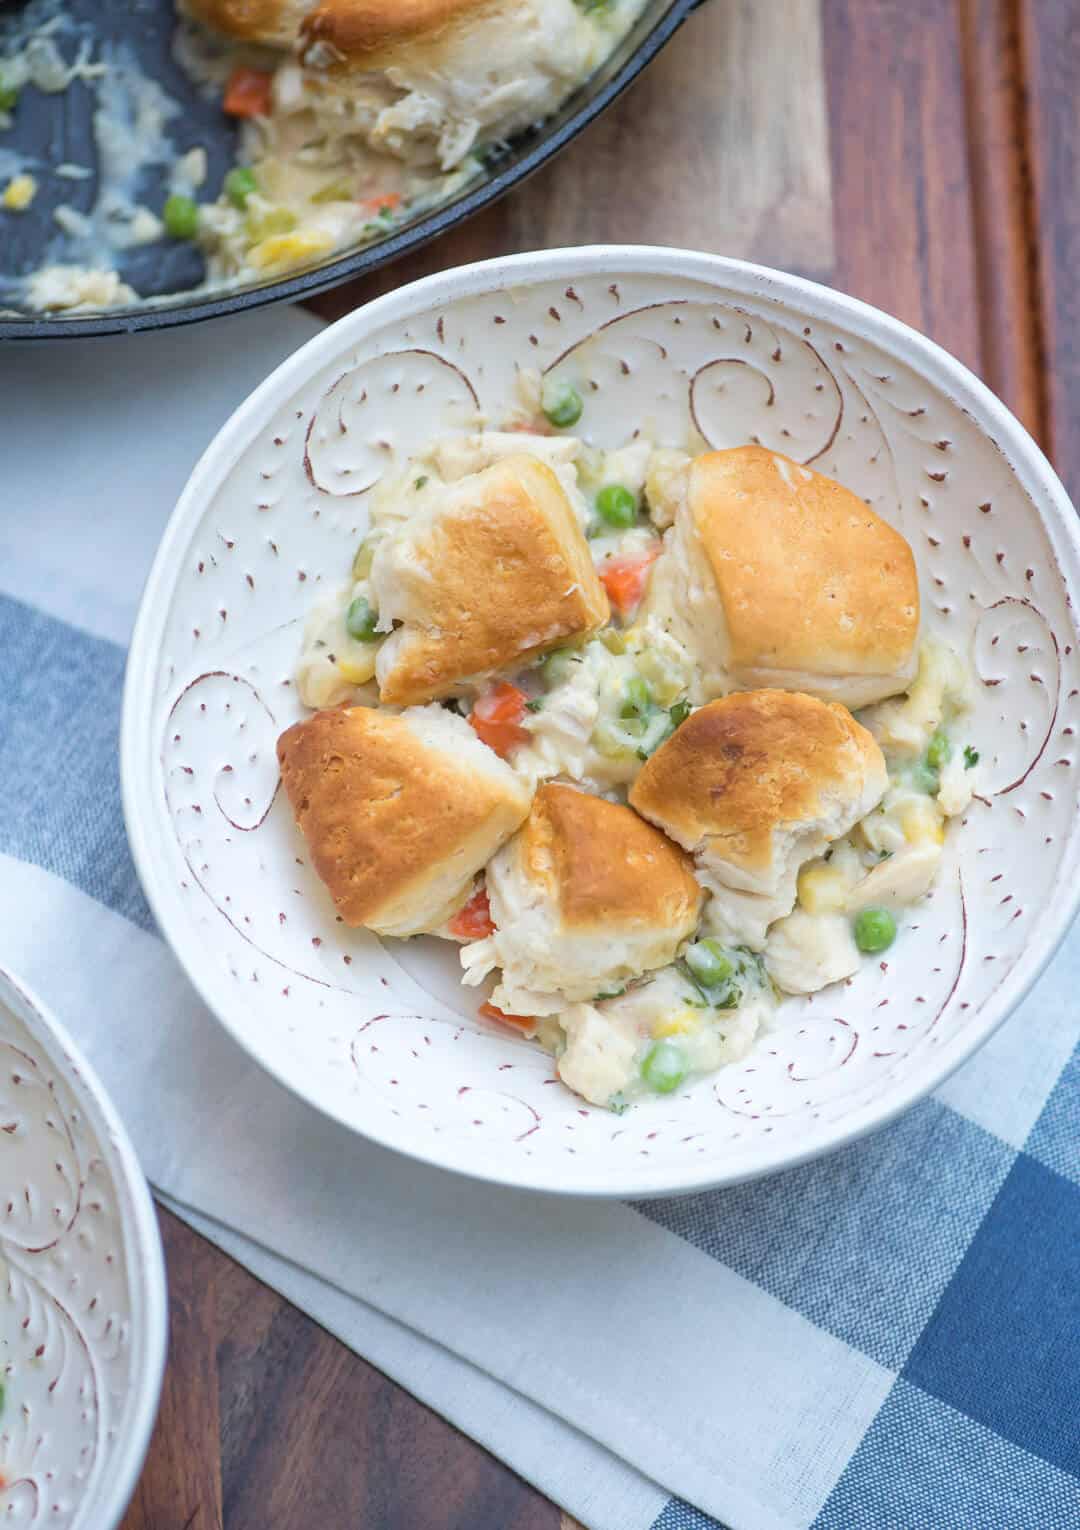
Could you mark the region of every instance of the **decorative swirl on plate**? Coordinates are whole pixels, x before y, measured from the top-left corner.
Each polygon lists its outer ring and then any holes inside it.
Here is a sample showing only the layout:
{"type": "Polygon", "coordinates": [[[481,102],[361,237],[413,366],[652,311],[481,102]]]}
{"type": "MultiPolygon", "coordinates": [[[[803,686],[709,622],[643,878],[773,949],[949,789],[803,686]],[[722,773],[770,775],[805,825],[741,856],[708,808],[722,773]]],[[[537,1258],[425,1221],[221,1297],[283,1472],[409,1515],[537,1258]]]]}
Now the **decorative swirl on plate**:
{"type": "Polygon", "coordinates": [[[207,796],[230,827],[248,834],[263,825],[273,806],[280,784],[276,755],[277,726],[273,715],[256,687],[242,677],[223,671],[210,671],[190,682],[175,700],[166,723],[162,760],[166,797],[174,824],[184,815],[202,820],[207,796]],[[215,753],[208,761],[201,740],[212,735],[215,753]]]}
{"type": "Polygon", "coordinates": [[[279,725],[259,689],[240,675],[212,670],[189,683],[176,699],[166,721],[162,741],[162,766],[168,814],[191,879],[244,942],[283,971],[321,987],[354,994],[355,986],[340,979],[348,967],[331,968],[330,958],[342,959],[333,937],[339,926],[327,895],[297,851],[302,848],[281,795],[276,749],[279,725]],[[270,903],[260,894],[265,887],[285,885],[289,894],[270,903]],[[236,894],[240,884],[250,891],[246,898],[236,894]],[[311,972],[313,962],[323,970],[311,972]]]}
{"type": "Polygon", "coordinates": [[[835,377],[810,343],[785,335],[782,342],[778,331],[758,320],[748,327],[758,356],[719,356],[702,365],[689,381],[689,408],[695,428],[709,446],[715,450],[756,441],[805,465],[817,462],[832,446],[844,416],[844,399],[835,377]]]}
{"type": "Polygon", "coordinates": [[[994,797],[1007,796],[1025,783],[1042,760],[1055,730],[1059,706],[1061,671],[1060,652],[1057,636],[1042,612],[1026,599],[1009,596],[998,600],[981,614],[975,630],[974,653],[977,678],[992,694],[992,704],[998,711],[1001,727],[995,731],[994,759],[985,763],[992,782],[987,791],[994,797]]]}
{"type": "Polygon", "coordinates": [[[32,1525],[39,1511],[47,1510],[47,1524],[66,1530],[78,1513],[102,1443],[104,1426],[99,1378],[85,1335],[66,1306],[42,1284],[34,1270],[22,1267],[13,1258],[0,1262],[0,1328],[8,1330],[5,1415],[0,1422],[0,1473],[21,1491],[7,1495],[5,1523],[32,1525]]]}
{"type": "Polygon", "coordinates": [[[36,1253],[54,1247],[75,1222],[80,1209],[81,1183],[77,1153],[69,1123],[55,1093],[53,1080],[47,1076],[38,1060],[10,1042],[0,1041],[0,1131],[2,1135],[5,1184],[0,1193],[0,1246],[6,1244],[36,1253]],[[44,1143],[48,1143],[50,1173],[43,1184],[39,1173],[44,1143]]]}
{"type": "Polygon", "coordinates": [[[642,421],[655,441],[683,441],[695,432],[707,447],[721,448],[757,442],[806,463],[814,460],[831,446],[843,418],[844,402],[838,382],[815,348],[805,339],[729,304],[677,300],[631,310],[607,321],[561,354],[548,369],[549,374],[571,380],[588,396],[593,393],[614,419],[642,421]]]}
{"type": "Polygon", "coordinates": [[[356,367],[340,376],[323,396],[308,424],[304,448],[304,469],[310,483],[323,495],[347,499],[369,492],[393,463],[399,466],[424,443],[450,430],[463,428],[480,407],[472,382],[459,367],[430,350],[411,349],[386,353],[356,367]]]}
{"type": "Polygon", "coordinates": [[[539,1131],[543,1118],[535,1108],[506,1088],[517,1069],[534,1084],[537,1074],[550,1075],[550,1061],[538,1049],[518,1040],[513,1051],[521,1053],[519,1061],[509,1063],[507,1043],[495,1035],[477,1034],[476,1028],[409,1014],[383,1014],[362,1024],[350,1044],[350,1058],[359,1077],[399,1113],[408,1111],[422,1127],[436,1133],[473,1134],[520,1143],[539,1131]],[[422,1057],[424,1065],[419,1076],[413,1064],[422,1057]]]}

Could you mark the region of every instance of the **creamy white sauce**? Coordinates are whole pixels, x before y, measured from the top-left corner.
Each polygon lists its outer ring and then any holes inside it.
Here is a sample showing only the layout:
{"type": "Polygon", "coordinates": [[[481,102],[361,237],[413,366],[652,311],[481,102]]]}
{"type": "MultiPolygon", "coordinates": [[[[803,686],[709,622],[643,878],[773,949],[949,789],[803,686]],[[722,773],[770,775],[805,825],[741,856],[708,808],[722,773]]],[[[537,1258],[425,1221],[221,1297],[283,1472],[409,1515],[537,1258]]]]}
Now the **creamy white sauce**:
{"type": "MultiPolygon", "coordinates": [[[[791,867],[775,897],[716,885],[704,863],[696,869],[707,896],[698,934],[719,938],[744,976],[737,1007],[716,1010],[678,962],[635,980],[618,995],[589,993],[591,975],[608,971],[623,981],[630,944],[614,931],[600,952],[582,948],[554,963],[566,980],[554,985],[549,919],[531,893],[517,895],[506,848],[488,866],[490,897],[514,940],[493,936],[461,944],[463,981],[472,987],[497,974],[492,1000],[503,1012],[535,1017],[534,1039],[554,1053],[562,1081],[591,1102],[618,1109],[656,1090],[649,1074],[651,1050],[662,1042],[689,1081],[743,1057],[769,1018],[779,993],[807,994],[852,976],[866,959],[855,942],[855,920],[865,908],[886,909],[898,920],[929,890],[939,866],[946,819],[967,809],[979,774],[964,752],[973,684],[965,661],[939,644],[926,643],[910,692],[860,714],[883,748],[890,777],[882,800],[821,855],[829,836],[792,851],[791,867]],[[937,769],[927,769],[927,751],[942,728],[949,736],[937,769]]],[[[371,676],[373,646],[347,639],[343,612],[358,593],[370,598],[367,570],[377,542],[432,505],[432,496],[511,453],[530,452],[554,468],[576,508],[598,569],[608,558],[640,554],[670,520],[685,489],[687,454],[639,440],[607,452],[586,448],[575,436],[481,429],[440,439],[385,480],[372,495],[371,531],[356,564],[357,578],[318,602],[309,620],[297,673],[298,693],[311,706],[349,700],[378,704],[371,676]],[[642,513],[631,528],[612,530],[597,522],[595,496],[608,483],[621,483],[638,496],[642,513]]],[[[702,699],[702,673],[693,644],[681,642],[667,615],[678,592],[669,589],[661,601],[648,597],[634,622],[560,651],[510,678],[531,698],[523,724],[530,739],[510,752],[510,764],[529,785],[560,778],[621,803],[647,756],[675,726],[669,709],[702,699]],[[625,716],[627,700],[645,685],[649,701],[644,720],[625,716]]],[[[508,417],[518,423],[536,409],[539,382],[523,370],[508,417]]],[[[487,679],[463,680],[457,705],[466,716],[487,679]]],[[[875,781],[860,810],[881,791],[875,781]]],[[[833,830],[852,824],[850,812],[833,830]]]]}
{"type": "MultiPolygon", "coordinates": [[[[172,52],[198,90],[219,97],[237,62],[273,74],[271,113],[241,124],[240,164],[253,168],[259,189],[240,209],[225,194],[201,203],[198,239],[207,263],[204,287],[231,285],[293,270],[336,251],[382,238],[395,225],[451,198],[485,171],[478,152],[545,118],[600,64],[640,11],[643,0],[624,0],[586,13],[568,0],[534,0],[527,24],[464,23],[445,55],[431,63],[418,45],[384,74],[338,75],[300,66],[289,54],[264,48],[237,47],[179,18],[172,52]]],[[[0,273],[0,298],[32,308],[109,307],[136,301],[132,289],[115,274],[117,254],[164,237],[159,209],[140,205],[138,187],[144,171],[165,169],[169,193],[197,197],[206,180],[205,152],[197,149],[179,157],[172,135],[184,109],[141,69],[133,47],[97,42],[86,26],[65,16],[60,0],[33,0],[5,35],[4,83],[59,94],[78,79],[92,92],[94,148],[99,173],[93,205],[65,204],[55,210],[56,233],[43,254],[41,269],[24,277],[0,273]]],[[[9,146],[0,151],[0,180],[36,168],[32,159],[9,146]]],[[[72,181],[91,177],[92,168],[68,165],[52,172],[72,181]]],[[[0,112],[0,129],[10,129],[16,117],[0,112]]]]}

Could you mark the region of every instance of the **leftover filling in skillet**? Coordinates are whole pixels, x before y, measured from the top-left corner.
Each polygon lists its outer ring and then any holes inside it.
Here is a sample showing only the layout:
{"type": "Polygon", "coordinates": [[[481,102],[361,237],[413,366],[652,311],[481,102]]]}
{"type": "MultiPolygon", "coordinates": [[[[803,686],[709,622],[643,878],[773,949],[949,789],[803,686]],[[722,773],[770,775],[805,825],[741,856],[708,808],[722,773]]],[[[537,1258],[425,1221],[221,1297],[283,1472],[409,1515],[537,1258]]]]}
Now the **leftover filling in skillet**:
{"type": "Polygon", "coordinates": [[[572,433],[584,406],[573,386],[528,384],[529,417],[511,412],[503,427],[442,438],[373,492],[370,525],[343,586],[319,599],[308,618],[296,671],[298,696],[314,713],[282,734],[278,747],[284,785],[314,864],[345,923],[399,938],[426,932],[459,943],[464,985],[490,987],[478,1013],[548,1048],[562,1082],[590,1101],[618,1111],[644,1095],[666,1094],[745,1055],[786,994],[809,994],[882,959],[940,870],[947,820],[966,810],[978,780],[978,753],[964,721],[973,701],[970,672],[962,657],[921,632],[917,568],[906,540],[844,486],[758,445],[696,455],[636,439],[613,451],[594,450],[572,433]]]}
{"type": "MultiPolygon", "coordinates": [[[[140,73],[134,53],[96,49],[69,36],[62,13],[39,0],[20,46],[0,56],[0,224],[31,206],[42,169],[15,154],[20,94],[25,90],[61,91],[80,79],[94,92],[93,153],[101,171],[96,205],[88,214],[64,202],[54,212],[59,237],[43,267],[24,283],[21,299],[36,309],[91,309],[137,301],[113,267],[117,250],[164,240],[193,241],[205,255],[207,281],[215,285],[273,277],[383,236],[397,225],[452,196],[482,171],[485,158],[514,135],[545,120],[601,65],[642,8],[643,0],[416,0],[406,7],[378,0],[181,0],[175,54],[185,70],[240,126],[239,156],[220,186],[209,184],[205,149],[171,153],[168,134],[182,107],[140,73]],[[168,193],[159,206],[139,202],[141,170],[168,164],[168,193]]],[[[71,165],[71,181],[90,176],[90,165],[71,165]]]]}

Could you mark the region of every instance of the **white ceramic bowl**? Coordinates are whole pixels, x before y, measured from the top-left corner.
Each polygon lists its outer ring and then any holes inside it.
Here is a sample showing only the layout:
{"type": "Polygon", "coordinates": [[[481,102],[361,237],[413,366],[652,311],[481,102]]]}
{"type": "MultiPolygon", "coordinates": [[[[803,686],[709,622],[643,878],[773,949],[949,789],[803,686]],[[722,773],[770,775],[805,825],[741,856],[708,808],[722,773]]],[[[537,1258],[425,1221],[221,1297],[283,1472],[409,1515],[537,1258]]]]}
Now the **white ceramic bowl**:
{"type": "Polygon", "coordinates": [[[835,1147],[888,1120],[935,1086],[989,1036],[1029,987],[1061,939],[1077,904],[1077,609],[1080,551],[1073,509],[1045,459],[1008,411],[963,367],[921,336],[867,306],[798,278],[706,255],[616,246],[512,257],[440,274],[385,297],[334,325],[282,365],[229,420],[194,472],[164,536],[136,625],[125,692],[122,749],[125,813],[137,864],[160,925],[195,984],[235,1038],[280,1081],[346,1126],[420,1159],[492,1181],[558,1192],[631,1195],[689,1191],[774,1171],[835,1147]],[[582,433],[599,443],[620,444],[636,426],[660,441],[682,443],[692,420],[715,447],[757,440],[816,466],[863,495],[908,536],[920,566],[927,626],[968,654],[981,683],[969,734],[983,754],[985,797],[951,830],[940,883],[881,965],[868,963],[853,984],[783,1005],[778,1023],[743,1063],[618,1119],[569,1095],[538,1050],[475,1019],[475,999],[458,986],[456,950],[429,939],[387,944],[342,926],[308,865],[278,784],[273,741],[301,712],[289,678],[305,613],[321,586],[341,582],[366,523],[366,493],[387,468],[480,403],[496,420],[505,412],[517,364],[570,369],[586,389],[582,433]]]}
{"type": "Polygon", "coordinates": [[[132,1146],[103,1088],[61,1025],[7,974],[0,970],[0,1379],[6,1392],[0,1422],[0,1519],[6,1530],[113,1530],[124,1514],[143,1462],[157,1410],[166,1350],[167,1303],[163,1257],[154,1209],[132,1146]]]}

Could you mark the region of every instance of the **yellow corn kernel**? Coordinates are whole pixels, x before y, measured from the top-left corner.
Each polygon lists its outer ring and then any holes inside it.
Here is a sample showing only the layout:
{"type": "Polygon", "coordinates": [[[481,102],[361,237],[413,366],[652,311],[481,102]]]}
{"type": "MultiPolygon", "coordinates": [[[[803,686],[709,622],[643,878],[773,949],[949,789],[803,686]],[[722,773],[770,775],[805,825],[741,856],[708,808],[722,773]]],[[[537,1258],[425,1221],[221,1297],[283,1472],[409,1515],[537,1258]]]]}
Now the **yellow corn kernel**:
{"type": "Polygon", "coordinates": [[[899,813],[900,826],[906,840],[913,845],[942,844],[944,839],[944,823],[939,809],[928,799],[914,801],[904,804],[899,813]]]}
{"type": "Polygon", "coordinates": [[[676,1014],[657,1021],[652,1028],[653,1039],[662,1039],[674,1036],[691,1034],[700,1027],[700,1012],[688,1007],[676,1014]]]}
{"type": "Polygon", "coordinates": [[[818,860],[803,868],[798,877],[798,902],[808,913],[815,914],[841,912],[845,909],[851,884],[849,879],[840,870],[818,860]]]}
{"type": "Polygon", "coordinates": [[[3,207],[8,210],[19,211],[25,210],[35,197],[38,187],[37,182],[33,176],[26,174],[16,175],[9,183],[0,198],[3,207]]]}
{"type": "Polygon", "coordinates": [[[339,671],[344,679],[351,684],[359,685],[368,682],[373,678],[375,671],[375,649],[373,645],[370,656],[365,655],[357,659],[339,658],[337,662],[339,671]]]}
{"type": "Polygon", "coordinates": [[[255,245],[249,252],[250,263],[261,269],[279,268],[301,263],[329,251],[333,245],[333,240],[329,235],[319,230],[299,230],[294,232],[272,235],[255,245]]]}

